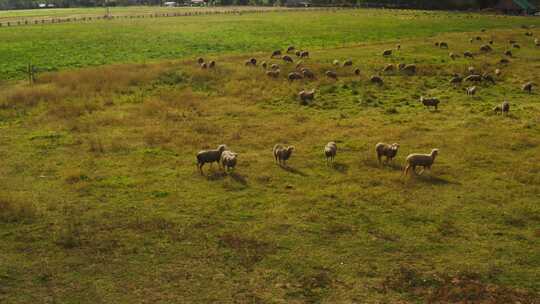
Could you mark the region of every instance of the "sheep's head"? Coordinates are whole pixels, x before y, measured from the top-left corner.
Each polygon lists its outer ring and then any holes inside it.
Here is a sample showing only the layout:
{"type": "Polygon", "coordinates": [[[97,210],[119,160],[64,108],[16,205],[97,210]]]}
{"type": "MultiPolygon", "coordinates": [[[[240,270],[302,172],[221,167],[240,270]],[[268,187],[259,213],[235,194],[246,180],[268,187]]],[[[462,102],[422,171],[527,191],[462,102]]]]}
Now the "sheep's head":
{"type": "Polygon", "coordinates": [[[432,149],[431,154],[431,155],[434,159],[439,153],[439,150],[437,149],[432,149]]]}
{"type": "Polygon", "coordinates": [[[286,151],[289,153],[292,153],[295,149],[295,147],[294,146],[291,146],[287,147],[286,151]]]}
{"type": "Polygon", "coordinates": [[[226,150],[227,149],[226,145],[222,144],[218,146],[218,151],[222,152],[226,150]]]}
{"type": "Polygon", "coordinates": [[[394,143],[391,145],[391,149],[395,151],[397,151],[399,147],[399,144],[398,143],[394,143]]]}

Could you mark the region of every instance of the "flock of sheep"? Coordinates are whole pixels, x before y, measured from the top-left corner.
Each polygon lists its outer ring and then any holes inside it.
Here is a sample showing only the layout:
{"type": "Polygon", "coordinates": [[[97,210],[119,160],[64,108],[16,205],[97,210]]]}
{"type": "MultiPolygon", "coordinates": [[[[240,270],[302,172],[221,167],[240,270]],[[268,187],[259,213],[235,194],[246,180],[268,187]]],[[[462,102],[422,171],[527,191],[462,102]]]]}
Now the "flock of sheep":
{"type": "MultiPolygon", "coordinates": [[[[309,52],[305,50],[298,50],[293,46],[289,46],[286,51],[286,56],[280,49],[272,52],[270,58],[280,58],[286,64],[294,64],[293,53],[298,59],[295,70],[287,75],[287,79],[291,82],[300,79],[315,79],[316,75],[313,71],[303,65],[302,59],[309,58],[309,52]]],[[[207,163],[217,162],[226,172],[235,168],[238,154],[228,150],[226,145],[220,145],[217,149],[200,151],[197,155],[198,170],[203,174],[203,166],[207,163]]],[[[428,154],[415,153],[408,155],[402,175],[408,175],[411,170],[416,174],[422,174],[426,168],[430,170],[439,152],[438,148],[433,150],[428,154]],[[416,167],[423,167],[422,171],[416,173],[416,167]]],[[[495,78],[487,72],[479,74],[474,67],[468,67],[468,76],[462,76],[458,74],[453,75],[450,84],[456,86],[464,82],[488,82],[495,85],[495,78]]],[[[390,162],[397,155],[399,144],[378,143],[374,148],[380,165],[382,161],[382,157],[386,157],[386,162],[390,162]]],[[[294,146],[285,146],[278,144],[273,147],[273,155],[276,163],[284,166],[295,150],[294,146]]],[[[416,75],[417,67],[413,64],[398,64],[396,68],[393,64],[388,64],[382,69],[382,73],[391,72],[397,70],[408,75],[416,75]]],[[[278,64],[269,64],[264,60],[260,64],[264,70],[266,75],[272,78],[278,78],[281,72],[278,64]]],[[[323,150],[327,163],[332,163],[337,153],[337,146],[335,142],[329,142],[323,150]]],[[[297,94],[303,105],[315,99],[315,89],[310,90],[302,90],[297,94]]],[[[420,102],[427,108],[432,107],[437,109],[441,101],[437,98],[420,96],[420,102]]],[[[492,110],[496,113],[506,114],[511,110],[509,101],[505,101],[492,110]]],[[[491,46],[495,43],[490,39],[487,44],[482,45],[479,49],[481,53],[495,52],[491,46]]],[[[214,61],[207,63],[200,57],[197,62],[203,69],[216,67],[214,61]]],[[[354,63],[349,59],[341,63],[337,60],[332,61],[334,66],[351,67],[354,63]]],[[[338,73],[333,70],[326,70],[324,74],[329,79],[338,80],[338,73]]],[[[369,79],[372,84],[382,85],[384,82],[381,76],[374,75],[369,79]]],[[[255,67],[260,63],[255,57],[244,62],[246,67],[255,67]]],[[[531,93],[534,85],[531,81],[522,85],[522,90],[531,93]]],[[[465,89],[468,96],[474,96],[477,91],[477,86],[472,86],[465,89]]],[[[448,42],[440,41],[435,43],[436,48],[449,49],[448,42]]],[[[474,59],[475,55],[470,50],[463,52],[464,58],[474,59]]],[[[392,56],[394,50],[388,49],[381,52],[384,57],[392,56]]],[[[510,40],[509,45],[516,49],[522,48],[514,40],[510,40]]],[[[507,65],[511,62],[506,58],[502,58],[498,64],[507,65]]],[[[461,57],[452,51],[449,55],[452,60],[461,57]]],[[[482,40],[482,37],[478,36],[470,39],[471,43],[482,40]]],[[[513,57],[511,50],[504,51],[504,56],[513,57]]],[[[354,68],[354,75],[361,74],[360,68],[354,68]]],[[[501,76],[501,71],[498,67],[495,71],[496,76],[501,76]]],[[[535,46],[540,47],[539,39],[534,39],[535,46]]],[[[524,34],[529,37],[534,36],[530,31],[524,34]]],[[[397,45],[396,50],[401,50],[401,45],[397,45]]]]}

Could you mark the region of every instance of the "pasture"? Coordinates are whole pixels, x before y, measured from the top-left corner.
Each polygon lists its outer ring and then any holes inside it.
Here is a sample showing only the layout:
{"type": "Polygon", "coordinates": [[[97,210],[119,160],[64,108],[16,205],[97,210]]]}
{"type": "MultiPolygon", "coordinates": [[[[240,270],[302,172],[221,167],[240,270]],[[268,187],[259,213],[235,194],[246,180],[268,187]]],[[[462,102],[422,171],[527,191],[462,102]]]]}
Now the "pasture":
{"type": "Polygon", "coordinates": [[[289,12],[144,20],[119,20],[0,29],[1,78],[0,99],[0,303],[464,303],[538,303],[540,299],[540,103],[536,86],[530,95],[520,89],[527,80],[540,85],[540,48],[533,43],[540,30],[519,28],[539,23],[536,19],[439,12],[358,10],[333,12],[289,12]],[[237,169],[226,175],[215,164],[201,175],[196,169],[196,152],[223,144],[239,154],[237,169]],[[311,53],[301,64],[314,71],[317,79],[286,80],[296,66],[270,57],[272,50],[292,44],[311,53]],[[427,153],[436,147],[441,151],[431,171],[419,176],[401,177],[402,168],[408,153],[427,153]],[[480,82],[475,96],[466,96],[467,82],[455,86],[449,83],[454,74],[466,75],[469,68],[495,76],[495,84],[480,82]],[[379,165],[375,155],[376,142],[400,143],[399,153],[391,164],[379,165]],[[297,147],[286,167],[275,165],[271,149],[277,142],[297,147]],[[52,72],[39,72],[33,86],[27,83],[21,70],[30,56],[37,67],[49,67],[52,72]],[[334,166],[326,165],[322,149],[328,141],[335,141],[339,149],[334,166]],[[380,71],[388,64],[416,64],[415,75],[380,71]],[[280,77],[268,78],[259,62],[280,64],[280,77]],[[419,97],[432,95],[442,100],[437,110],[424,108],[419,97]],[[316,89],[315,99],[302,106],[296,94],[303,89],[316,89]],[[195,60],[199,56],[216,61],[215,69],[201,69],[195,60]],[[508,116],[492,112],[505,99],[512,105],[508,116]],[[481,53],[478,48],[492,39],[493,52],[481,53]],[[372,74],[384,78],[382,87],[370,83],[372,74]],[[514,53],[507,64],[499,64],[508,48],[514,53]],[[337,81],[323,76],[328,69],[337,72],[337,81]],[[258,59],[258,66],[244,66],[250,57],[258,59]],[[449,50],[433,46],[438,41],[448,42],[449,50]],[[332,64],[351,58],[352,67],[332,64]],[[467,49],[474,53],[474,60],[462,56],[467,49]],[[461,55],[456,61],[449,58],[449,51],[461,55]],[[382,57],[385,49],[393,49],[392,56],[382,57]],[[512,49],[509,40],[515,40],[521,47],[512,49]]]}

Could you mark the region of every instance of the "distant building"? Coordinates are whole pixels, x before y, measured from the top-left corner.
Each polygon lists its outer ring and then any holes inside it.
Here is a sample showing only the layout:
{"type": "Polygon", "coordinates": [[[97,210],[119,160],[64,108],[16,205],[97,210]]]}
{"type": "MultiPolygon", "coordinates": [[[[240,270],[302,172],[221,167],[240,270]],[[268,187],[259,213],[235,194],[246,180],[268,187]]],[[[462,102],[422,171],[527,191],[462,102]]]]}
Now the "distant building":
{"type": "Polygon", "coordinates": [[[530,1],[526,0],[500,0],[495,7],[496,9],[508,14],[521,14],[519,15],[528,14],[533,14],[538,11],[537,7],[530,1]]]}
{"type": "Polygon", "coordinates": [[[175,7],[177,6],[177,2],[164,2],[163,5],[167,7],[175,7]]]}

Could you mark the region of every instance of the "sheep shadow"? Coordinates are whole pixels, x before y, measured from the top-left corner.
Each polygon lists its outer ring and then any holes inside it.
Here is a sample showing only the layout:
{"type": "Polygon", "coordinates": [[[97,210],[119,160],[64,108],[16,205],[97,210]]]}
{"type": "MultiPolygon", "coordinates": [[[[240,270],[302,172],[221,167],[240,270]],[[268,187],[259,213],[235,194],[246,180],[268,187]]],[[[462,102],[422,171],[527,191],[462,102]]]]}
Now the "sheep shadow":
{"type": "Polygon", "coordinates": [[[411,179],[417,180],[423,183],[442,186],[449,185],[460,185],[460,183],[451,181],[440,177],[435,176],[430,173],[426,175],[414,175],[414,173],[410,176],[410,180],[411,179]]]}
{"type": "Polygon", "coordinates": [[[305,177],[308,175],[304,173],[304,172],[294,168],[290,167],[286,165],[281,165],[280,163],[279,167],[285,171],[298,175],[305,177]]]}
{"type": "Polygon", "coordinates": [[[235,172],[230,172],[228,175],[235,181],[239,183],[244,186],[247,186],[247,180],[244,176],[239,174],[235,172]]]}
{"type": "Polygon", "coordinates": [[[248,185],[247,184],[247,179],[243,176],[233,171],[228,172],[220,171],[215,171],[213,172],[207,174],[209,175],[206,175],[207,180],[210,181],[214,181],[225,180],[228,176],[233,180],[239,183],[244,186],[248,185]]]}
{"type": "Polygon", "coordinates": [[[344,174],[348,171],[349,167],[349,166],[343,163],[337,162],[333,162],[335,163],[328,164],[332,169],[340,173],[344,174]]]}

